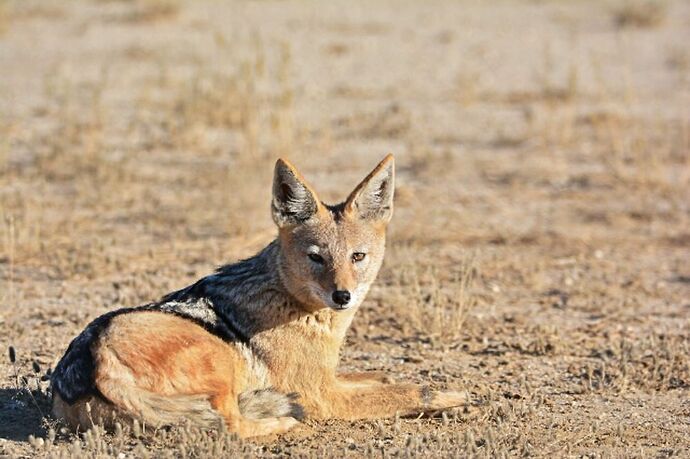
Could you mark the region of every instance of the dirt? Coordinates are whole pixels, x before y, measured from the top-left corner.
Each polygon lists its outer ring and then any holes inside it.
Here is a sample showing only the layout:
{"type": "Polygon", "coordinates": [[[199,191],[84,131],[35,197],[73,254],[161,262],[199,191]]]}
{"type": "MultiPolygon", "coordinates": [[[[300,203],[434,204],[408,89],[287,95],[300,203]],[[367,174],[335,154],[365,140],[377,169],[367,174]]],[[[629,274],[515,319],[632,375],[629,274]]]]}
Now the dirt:
{"type": "Polygon", "coordinates": [[[153,0],[48,2],[0,1],[0,346],[7,357],[0,358],[0,456],[21,457],[385,456],[690,457],[690,49],[690,3],[679,1],[656,2],[540,1],[328,2],[258,1],[232,2],[153,0]],[[342,369],[387,371],[393,378],[467,391],[473,402],[466,408],[432,418],[350,422],[307,422],[284,436],[241,442],[227,435],[189,430],[71,434],[51,419],[47,375],[75,335],[92,319],[109,310],[148,302],[210,273],[216,266],[252,255],[276,235],[269,211],[271,169],[276,156],[290,157],[327,202],[341,200],[388,151],[397,155],[396,204],[384,267],[349,334],[342,355],[342,369]]]}

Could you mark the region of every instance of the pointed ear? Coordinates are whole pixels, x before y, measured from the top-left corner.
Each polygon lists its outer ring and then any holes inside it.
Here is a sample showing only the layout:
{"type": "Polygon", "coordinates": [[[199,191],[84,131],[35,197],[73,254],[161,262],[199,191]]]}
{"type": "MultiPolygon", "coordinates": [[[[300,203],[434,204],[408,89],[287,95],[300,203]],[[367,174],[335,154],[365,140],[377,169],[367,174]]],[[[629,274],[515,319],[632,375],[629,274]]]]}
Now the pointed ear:
{"type": "Polygon", "coordinates": [[[318,212],[320,203],[314,191],[308,186],[300,173],[287,161],[281,158],[277,160],[275,167],[272,195],[272,216],[274,221],[279,228],[304,223],[318,212]]]}
{"type": "Polygon", "coordinates": [[[389,154],[376,167],[355,189],[348,198],[345,205],[346,212],[350,213],[357,216],[362,219],[387,223],[391,220],[393,209],[394,185],[394,160],[393,155],[389,154]]]}

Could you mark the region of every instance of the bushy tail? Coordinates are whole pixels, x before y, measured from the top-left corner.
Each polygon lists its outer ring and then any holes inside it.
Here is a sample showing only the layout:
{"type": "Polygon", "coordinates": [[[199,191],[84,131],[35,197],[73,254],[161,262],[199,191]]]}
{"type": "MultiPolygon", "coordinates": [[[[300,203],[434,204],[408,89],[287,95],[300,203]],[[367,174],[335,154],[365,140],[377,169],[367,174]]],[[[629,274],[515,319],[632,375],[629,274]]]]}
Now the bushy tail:
{"type": "Polygon", "coordinates": [[[95,425],[101,425],[107,428],[114,428],[117,422],[126,425],[131,425],[135,420],[145,425],[157,427],[165,425],[181,424],[187,420],[197,427],[219,428],[223,425],[223,421],[219,413],[213,410],[207,398],[202,396],[180,396],[164,397],[144,390],[128,388],[114,395],[119,396],[117,400],[104,398],[96,395],[83,398],[72,404],[65,402],[58,392],[53,392],[53,414],[75,429],[88,429],[95,425]]]}
{"type": "MultiPolygon", "coordinates": [[[[223,425],[223,420],[219,413],[213,409],[207,395],[185,395],[165,396],[156,394],[140,388],[119,386],[115,388],[111,384],[106,394],[101,386],[102,394],[122,410],[133,414],[142,421],[148,424],[156,426],[177,424],[183,422],[189,422],[197,427],[219,427],[223,425]]],[[[297,401],[298,395],[294,393],[285,395],[270,388],[244,392],[237,398],[241,415],[252,420],[288,416],[300,420],[304,418],[304,412],[302,407],[297,401]]]]}
{"type": "Polygon", "coordinates": [[[128,388],[126,398],[117,401],[118,405],[125,408],[146,424],[157,426],[180,424],[187,421],[196,427],[209,428],[220,428],[224,423],[219,413],[213,409],[206,395],[186,395],[162,396],[139,388],[128,388]]]}
{"type": "Polygon", "coordinates": [[[198,427],[220,427],[223,423],[222,418],[218,412],[212,408],[208,395],[160,395],[132,385],[124,384],[121,378],[113,379],[96,380],[96,385],[102,396],[116,407],[115,413],[118,417],[132,418],[154,426],[172,425],[188,421],[198,427]]]}
{"type": "Polygon", "coordinates": [[[304,417],[304,408],[296,401],[300,396],[296,393],[284,394],[278,392],[271,388],[267,388],[240,393],[238,401],[240,412],[244,417],[255,420],[259,419],[279,417],[291,417],[301,421],[304,417]]]}

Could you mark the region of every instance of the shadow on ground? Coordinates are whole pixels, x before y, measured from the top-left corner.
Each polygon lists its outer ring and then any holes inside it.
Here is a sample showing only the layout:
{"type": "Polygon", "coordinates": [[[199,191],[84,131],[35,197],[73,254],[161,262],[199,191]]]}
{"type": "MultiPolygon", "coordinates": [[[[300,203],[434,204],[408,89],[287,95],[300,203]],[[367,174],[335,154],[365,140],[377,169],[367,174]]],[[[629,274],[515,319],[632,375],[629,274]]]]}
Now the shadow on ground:
{"type": "Polygon", "coordinates": [[[39,436],[44,434],[43,419],[49,414],[50,398],[47,394],[39,391],[29,391],[25,389],[3,388],[0,391],[0,439],[4,439],[16,441],[27,441],[30,435],[39,436]]]}

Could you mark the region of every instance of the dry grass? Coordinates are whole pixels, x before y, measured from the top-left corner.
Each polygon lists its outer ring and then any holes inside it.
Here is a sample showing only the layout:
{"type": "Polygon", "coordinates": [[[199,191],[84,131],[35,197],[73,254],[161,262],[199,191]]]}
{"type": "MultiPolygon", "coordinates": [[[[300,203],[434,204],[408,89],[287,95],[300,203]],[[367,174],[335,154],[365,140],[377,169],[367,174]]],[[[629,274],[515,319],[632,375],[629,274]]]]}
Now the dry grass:
{"type": "Polygon", "coordinates": [[[648,28],[659,27],[667,18],[669,6],[668,2],[663,0],[630,0],[621,3],[617,8],[615,8],[613,14],[615,23],[620,27],[648,28]]]}
{"type": "Polygon", "coordinates": [[[2,0],[0,3],[0,36],[2,36],[7,30],[9,26],[10,16],[10,5],[8,0],[2,0]]]}
{"type": "Polygon", "coordinates": [[[149,24],[157,22],[171,20],[176,18],[180,12],[181,4],[180,0],[126,0],[133,4],[133,8],[129,10],[124,14],[118,17],[121,22],[136,24],[149,24]]]}
{"type": "Polygon", "coordinates": [[[395,251],[387,262],[397,268],[382,280],[389,286],[388,295],[380,301],[395,303],[399,309],[406,312],[403,324],[412,326],[411,332],[447,339],[457,338],[462,332],[462,326],[476,304],[475,280],[479,271],[474,254],[464,254],[458,261],[450,259],[448,265],[430,264],[418,261],[414,255],[420,251],[420,247],[416,245],[396,245],[395,251]]]}
{"type": "Polygon", "coordinates": [[[690,383],[690,362],[688,354],[690,342],[687,337],[652,335],[639,342],[629,341],[623,338],[616,342],[612,342],[605,348],[592,353],[593,360],[580,367],[569,368],[569,372],[582,383],[582,391],[595,391],[603,393],[612,391],[622,393],[637,389],[648,389],[660,391],[687,388],[690,383]]]}
{"type": "Polygon", "coordinates": [[[0,457],[48,457],[425,456],[680,457],[690,448],[686,402],[690,388],[687,307],[688,290],[690,153],[687,55],[678,45],[689,41],[688,29],[670,18],[690,14],[686,2],[625,3],[614,13],[615,25],[593,21],[612,12],[600,3],[508,2],[499,6],[442,2],[443,14],[430,15],[420,4],[369,4],[366,11],[342,4],[176,2],[171,1],[79,1],[58,6],[32,2],[0,3],[0,61],[11,62],[12,72],[0,72],[0,345],[15,351],[0,362],[0,457]],[[191,282],[223,263],[253,254],[275,235],[268,208],[272,163],[278,154],[292,158],[328,202],[342,197],[389,150],[398,156],[396,207],[385,265],[348,336],[341,366],[347,370],[386,370],[396,379],[467,390],[474,402],[469,408],[430,419],[398,419],[367,422],[309,421],[288,435],[244,443],[219,432],[198,432],[187,426],[153,432],[144,427],[72,434],[50,419],[47,375],[70,341],[90,320],[107,310],[144,303],[191,282]],[[425,28],[414,25],[425,14],[425,28]]]}

